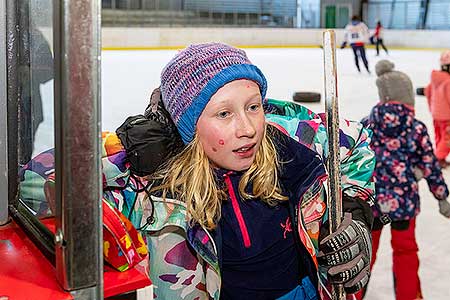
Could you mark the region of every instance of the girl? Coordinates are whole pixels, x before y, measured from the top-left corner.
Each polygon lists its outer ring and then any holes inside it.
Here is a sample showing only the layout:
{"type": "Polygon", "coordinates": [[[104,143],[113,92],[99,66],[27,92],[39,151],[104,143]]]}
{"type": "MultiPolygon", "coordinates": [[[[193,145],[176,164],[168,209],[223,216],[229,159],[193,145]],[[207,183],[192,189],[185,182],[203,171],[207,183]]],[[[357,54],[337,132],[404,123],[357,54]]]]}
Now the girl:
{"type": "Polygon", "coordinates": [[[379,56],[379,46],[381,45],[387,55],[388,53],[388,51],[386,47],[383,42],[384,36],[384,28],[381,23],[381,21],[377,21],[376,28],[375,27],[374,37],[376,40],[376,50],[377,54],[375,55],[379,56]]]}
{"type": "MultiPolygon", "coordinates": [[[[355,293],[368,282],[371,243],[369,230],[372,220],[369,205],[361,199],[358,186],[344,195],[345,218],[336,233],[328,235],[326,197],[326,172],[320,156],[302,143],[297,142],[266,122],[263,106],[267,85],[266,79],[260,70],[250,62],[244,51],[222,44],[211,43],[190,46],[177,54],[164,69],[161,76],[162,100],[186,146],[154,176],[151,200],[154,204],[153,223],[145,227],[151,260],[150,275],[155,286],[155,296],[160,299],[328,299],[328,281],[342,283],[348,293],[355,293]]],[[[288,111],[295,115],[285,119],[297,122],[295,112],[282,105],[272,104],[272,108],[282,113],[288,111]]],[[[324,126],[315,115],[311,127],[313,136],[324,126]]],[[[359,144],[353,143],[356,153],[359,144]]]]}
{"type": "Polygon", "coordinates": [[[446,50],[441,55],[440,61],[441,69],[440,71],[436,70],[432,71],[430,84],[425,89],[425,95],[427,98],[430,110],[432,115],[435,132],[435,141],[436,145],[435,154],[442,168],[448,166],[446,158],[450,152],[450,50],[446,50]]]}
{"type": "MultiPolygon", "coordinates": [[[[418,271],[419,267],[418,247],[415,234],[416,217],[420,210],[420,203],[418,187],[418,181],[422,176],[426,179],[433,196],[437,199],[440,213],[446,217],[450,217],[450,205],[446,199],[449,193],[437,161],[433,153],[432,144],[425,125],[414,117],[414,94],[412,82],[406,74],[394,70],[394,64],[386,60],[381,60],[376,65],[377,83],[380,103],[373,108],[367,121],[373,132],[371,146],[375,153],[377,162],[374,174],[375,180],[377,205],[373,206],[375,219],[372,232],[373,246],[372,266],[375,262],[383,225],[381,218],[383,214],[388,214],[391,220],[391,243],[393,250],[393,271],[396,300],[411,299],[423,299],[418,271]]],[[[363,298],[361,293],[357,299],[363,298]]]]}

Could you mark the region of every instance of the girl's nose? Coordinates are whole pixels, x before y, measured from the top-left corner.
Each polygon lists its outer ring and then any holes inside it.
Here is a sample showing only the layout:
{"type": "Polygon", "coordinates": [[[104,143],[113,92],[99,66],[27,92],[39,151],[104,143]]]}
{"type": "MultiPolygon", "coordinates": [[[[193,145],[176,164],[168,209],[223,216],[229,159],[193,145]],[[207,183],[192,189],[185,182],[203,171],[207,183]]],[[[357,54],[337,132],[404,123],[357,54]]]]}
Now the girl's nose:
{"type": "Polygon", "coordinates": [[[244,114],[244,115],[239,117],[237,124],[237,128],[236,133],[237,133],[237,137],[252,137],[256,134],[256,130],[251,120],[248,116],[244,114]]]}

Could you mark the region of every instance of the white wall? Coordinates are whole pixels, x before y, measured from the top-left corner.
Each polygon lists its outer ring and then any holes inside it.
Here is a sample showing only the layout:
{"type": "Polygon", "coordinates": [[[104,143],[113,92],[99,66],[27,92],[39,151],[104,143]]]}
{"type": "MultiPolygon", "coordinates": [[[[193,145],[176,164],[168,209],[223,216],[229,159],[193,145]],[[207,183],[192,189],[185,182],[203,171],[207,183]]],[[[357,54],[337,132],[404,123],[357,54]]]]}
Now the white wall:
{"type": "MultiPolygon", "coordinates": [[[[156,48],[179,47],[185,46],[192,43],[197,43],[209,41],[218,41],[241,46],[303,46],[320,45],[322,37],[322,29],[302,29],[290,28],[286,29],[282,28],[278,29],[270,28],[108,28],[102,28],[102,38],[103,48],[156,48]]],[[[450,48],[450,31],[399,30],[385,30],[385,44],[389,47],[436,48],[450,48]]],[[[343,38],[343,29],[336,29],[338,43],[342,42],[343,38]]]]}
{"type": "Polygon", "coordinates": [[[385,39],[387,43],[396,46],[407,47],[430,48],[450,48],[450,31],[438,30],[385,30],[385,39]]]}

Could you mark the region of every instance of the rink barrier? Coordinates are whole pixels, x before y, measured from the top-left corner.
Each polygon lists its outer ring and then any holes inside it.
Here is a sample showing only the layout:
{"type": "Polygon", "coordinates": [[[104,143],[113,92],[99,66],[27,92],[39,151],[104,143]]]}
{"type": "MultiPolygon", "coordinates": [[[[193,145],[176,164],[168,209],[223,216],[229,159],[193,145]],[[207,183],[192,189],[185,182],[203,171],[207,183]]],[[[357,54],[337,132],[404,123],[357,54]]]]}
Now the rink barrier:
{"type": "MultiPolygon", "coordinates": [[[[179,50],[183,49],[189,45],[185,45],[183,46],[172,46],[168,47],[164,46],[156,47],[102,47],[102,51],[142,51],[173,50],[179,50]]],[[[260,45],[231,45],[243,49],[250,49],[273,48],[285,48],[289,49],[300,48],[321,48],[320,45],[260,45]]],[[[448,48],[435,48],[413,47],[390,46],[388,50],[405,50],[436,51],[442,51],[448,48]]],[[[371,49],[375,49],[375,45],[367,45],[366,48],[371,49]]]]}
{"type": "MultiPolygon", "coordinates": [[[[323,29],[272,28],[133,28],[103,27],[102,32],[102,50],[175,50],[183,48],[188,44],[210,41],[218,41],[244,48],[317,48],[321,43],[321,37],[323,29]]],[[[388,49],[417,50],[438,50],[450,47],[450,31],[434,30],[385,30],[385,36],[384,41],[388,49]]],[[[344,30],[336,29],[337,45],[344,40],[344,30]]]]}
{"type": "MultiPolygon", "coordinates": [[[[154,47],[156,46],[146,47],[102,47],[102,50],[111,51],[125,51],[129,50],[133,51],[154,50],[178,50],[183,49],[188,45],[170,46],[162,46],[154,47]]],[[[320,48],[320,45],[243,45],[233,44],[233,46],[240,48],[248,49],[269,48],[320,48]]]]}

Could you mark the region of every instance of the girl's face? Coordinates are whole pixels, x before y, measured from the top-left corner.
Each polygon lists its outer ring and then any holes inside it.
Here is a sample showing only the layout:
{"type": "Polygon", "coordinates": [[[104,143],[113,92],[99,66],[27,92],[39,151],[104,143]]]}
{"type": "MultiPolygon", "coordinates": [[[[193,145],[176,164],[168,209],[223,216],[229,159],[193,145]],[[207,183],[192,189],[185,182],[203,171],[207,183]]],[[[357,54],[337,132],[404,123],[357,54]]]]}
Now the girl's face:
{"type": "Polygon", "coordinates": [[[259,87],[255,82],[245,79],[241,79],[230,82],[221,88],[213,95],[200,116],[197,123],[197,134],[200,142],[207,156],[215,167],[236,171],[242,171],[248,169],[252,164],[259,149],[265,128],[265,119],[259,87]]]}

